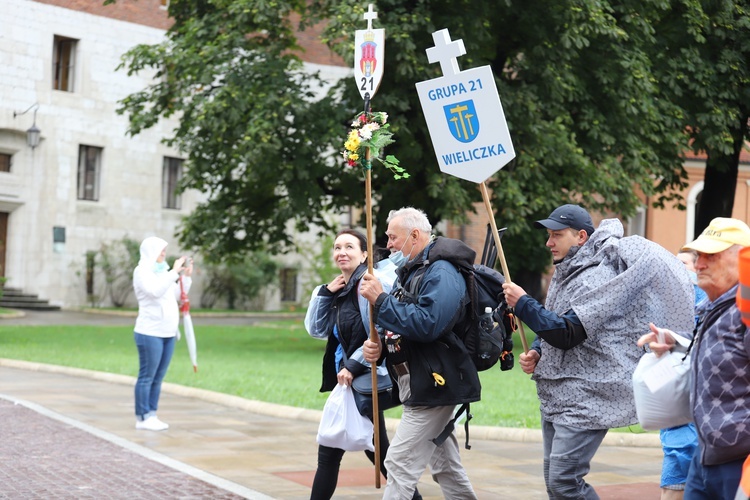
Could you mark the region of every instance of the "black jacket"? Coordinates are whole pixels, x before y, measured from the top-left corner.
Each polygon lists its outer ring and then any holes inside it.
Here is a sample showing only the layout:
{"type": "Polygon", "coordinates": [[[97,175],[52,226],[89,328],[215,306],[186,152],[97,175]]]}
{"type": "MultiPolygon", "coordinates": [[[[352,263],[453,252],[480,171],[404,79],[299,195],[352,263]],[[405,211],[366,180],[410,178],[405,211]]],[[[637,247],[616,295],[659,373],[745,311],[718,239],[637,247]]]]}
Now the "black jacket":
{"type": "Polygon", "coordinates": [[[368,336],[362,321],[357,299],[359,282],[367,267],[364,263],[357,268],[344,288],[333,294],[325,287],[320,288],[319,295],[333,296],[328,313],[328,339],[322,365],[322,383],[320,391],[324,392],[332,390],[337,384],[337,375],[342,366],[335,366],[335,353],[340,343],[343,347],[346,357],[345,366],[355,377],[367,371],[367,367],[350,358],[357,349],[361,347],[368,336]],[[333,333],[335,324],[341,340],[340,342],[333,333]]]}

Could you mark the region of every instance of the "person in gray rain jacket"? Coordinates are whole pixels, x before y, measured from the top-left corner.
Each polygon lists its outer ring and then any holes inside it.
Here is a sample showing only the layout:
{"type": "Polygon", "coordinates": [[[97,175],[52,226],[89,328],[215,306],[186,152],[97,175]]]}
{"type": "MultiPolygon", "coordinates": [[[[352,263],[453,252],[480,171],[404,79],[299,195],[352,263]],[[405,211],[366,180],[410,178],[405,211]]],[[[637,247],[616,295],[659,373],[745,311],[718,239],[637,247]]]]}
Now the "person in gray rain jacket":
{"type": "Polygon", "coordinates": [[[618,219],[605,219],[595,231],[588,211],[579,206],[569,204],[556,208],[547,219],[537,221],[536,226],[548,231],[547,246],[551,251],[555,268],[544,305],[532,298],[519,286],[511,282],[503,284],[506,300],[515,312],[537,335],[531,349],[519,357],[522,369],[535,380],[541,409],[544,456],[543,469],[549,499],[598,499],[598,495],[583,477],[589,472],[591,460],[609,429],[637,423],[632,384],[632,374],[643,351],[634,344],[648,329],[649,321],[660,321],[681,332],[692,332],[694,291],[685,267],[676,257],[662,247],[639,236],[623,237],[623,226],[618,219]]]}
{"type": "Polygon", "coordinates": [[[177,282],[183,272],[183,285],[187,293],[191,285],[192,263],[185,267],[186,257],[177,257],[171,270],[165,261],[167,242],[159,237],[147,237],[140,245],[140,261],[133,273],[133,285],[138,304],[138,313],[134,329],[134,338],[139,357],[139,370],[135,388],[135,401],[136,429],[156,431],[166,430],[169,426],[156,416],[162,383],[169,366],[178,334],[180,286],[177,282]]]}

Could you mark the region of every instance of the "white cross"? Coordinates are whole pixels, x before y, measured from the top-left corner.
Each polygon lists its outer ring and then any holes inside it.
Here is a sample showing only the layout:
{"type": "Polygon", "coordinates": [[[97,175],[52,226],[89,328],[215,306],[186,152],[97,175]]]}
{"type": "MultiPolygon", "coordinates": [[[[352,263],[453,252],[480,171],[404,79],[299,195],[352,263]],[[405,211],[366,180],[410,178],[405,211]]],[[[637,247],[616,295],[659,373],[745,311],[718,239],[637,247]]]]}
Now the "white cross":
{"type": "Polygon", "coordinates": [[[367,30],[370,31],[372,30],[372,22],[373,20],[378,18],[378,14],[377,13],[373,11],[373,5],[369,4],[368,10],[363,16],[363,17],[367,22],[367,30]]]}
{"type": "Polygon", "coordinates": [[[426,50],[429,63],[439,62],[444,76],[458,74],[460,71],[456,58],[466,54],[465,46],[462,39],[451,41],[448,29],[443,29],[433,33],[433,38],[435,46],[426,50]]]}

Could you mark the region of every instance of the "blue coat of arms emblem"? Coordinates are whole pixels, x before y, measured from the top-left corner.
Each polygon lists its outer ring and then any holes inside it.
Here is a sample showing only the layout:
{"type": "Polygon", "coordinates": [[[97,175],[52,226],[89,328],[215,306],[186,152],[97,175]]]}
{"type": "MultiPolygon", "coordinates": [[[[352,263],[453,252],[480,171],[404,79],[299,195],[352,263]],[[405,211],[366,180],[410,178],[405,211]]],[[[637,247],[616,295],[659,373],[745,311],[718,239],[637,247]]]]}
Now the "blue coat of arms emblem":
{"type": "Polygon", "coordinates": [[[456,140],[464,143],[468,143],[472,141],[477,137],[479,130],[479,122],[473,100],[464,101],[450,104],[443,107],[449,129],[456,140]]]}

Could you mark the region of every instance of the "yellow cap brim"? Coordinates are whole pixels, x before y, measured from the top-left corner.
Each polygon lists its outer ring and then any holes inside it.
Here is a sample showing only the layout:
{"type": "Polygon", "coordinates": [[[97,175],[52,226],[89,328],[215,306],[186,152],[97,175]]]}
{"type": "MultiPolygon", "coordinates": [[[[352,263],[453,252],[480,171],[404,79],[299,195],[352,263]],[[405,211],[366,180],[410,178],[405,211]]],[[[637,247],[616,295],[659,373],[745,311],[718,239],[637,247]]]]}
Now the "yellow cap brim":
{"type": "Polygon", "coordinates": [[[697,238],[697,239],[690,243],[683,246],[681,250],[692,250],[703,253],[709,254],[713,254],[721,252],[733,246],[734,243],[716,239],[702,235],[697,238]]]}

